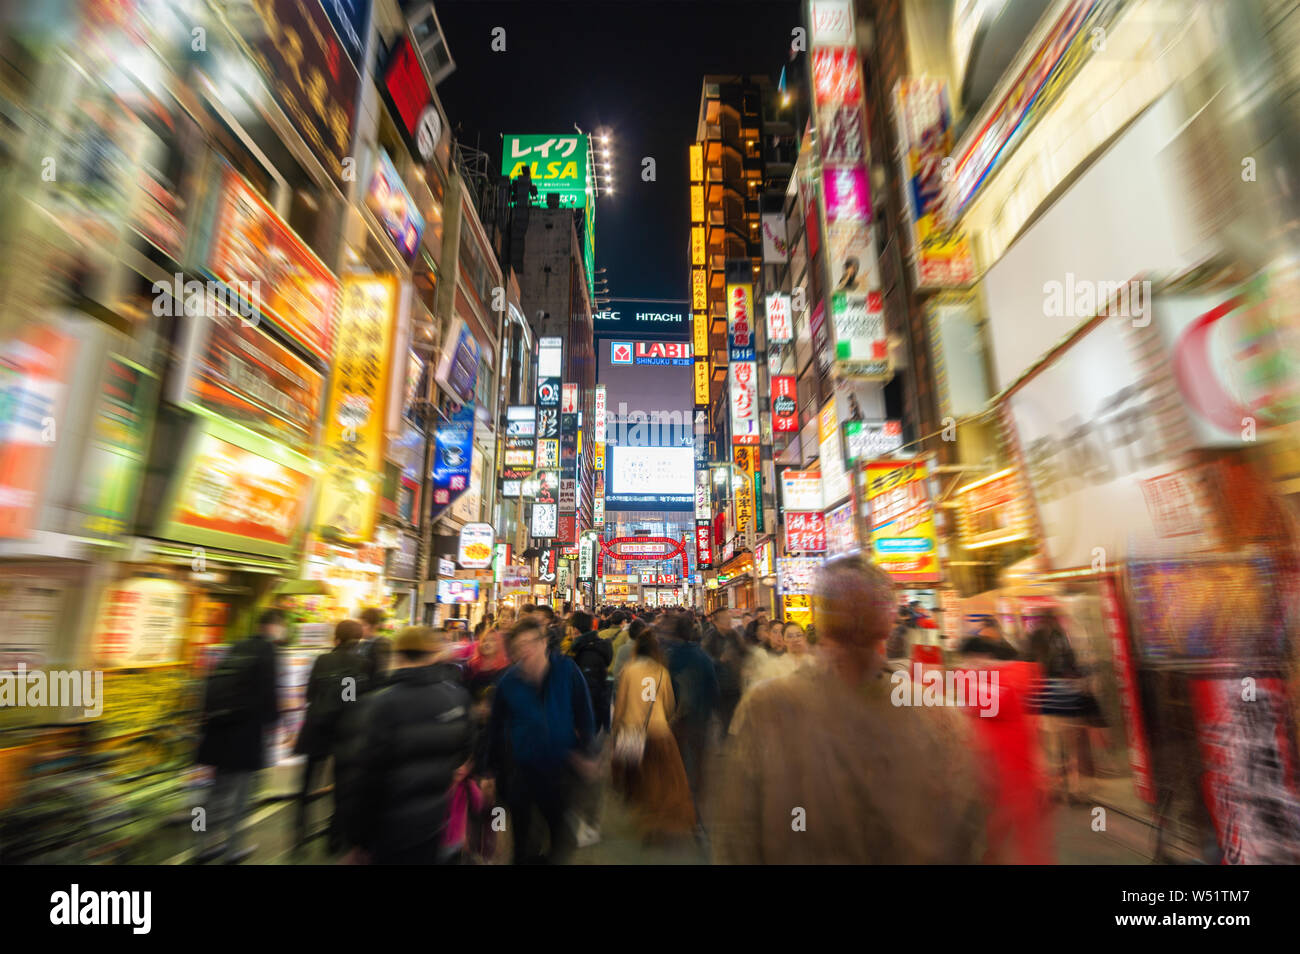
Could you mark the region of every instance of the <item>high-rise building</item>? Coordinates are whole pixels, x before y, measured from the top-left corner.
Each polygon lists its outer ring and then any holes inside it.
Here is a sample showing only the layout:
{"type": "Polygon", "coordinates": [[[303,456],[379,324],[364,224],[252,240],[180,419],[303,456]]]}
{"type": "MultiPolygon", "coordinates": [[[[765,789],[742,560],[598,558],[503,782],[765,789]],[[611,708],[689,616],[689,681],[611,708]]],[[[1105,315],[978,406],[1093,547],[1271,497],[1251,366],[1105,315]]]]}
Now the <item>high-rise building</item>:
{"type": "Polygon", "coordinates": [[[688,248],[696,368],[697,468],[701,474],[721,467],[733,475],[720,483],[700,477],[697,535],[712,536],[712,570],[721,572],[735,595],[726,597],[733,605],[748,606],[760,597],[752,554],[775,529],[774,513],[764,513],[764,486],[771,488],[771,426],[767,404],[768,374],[762,355],[762,299],[767,288],[775,288],[776,273],[764,268],[763,210],[779,209],[795,158],[795,130],[788,97],[767,76],[704,76],[697,122],[697,141],[688,148],[691,231],[688,248]],[[722,491],[717,502],[728,515],[720,521],[710,507],[705,517],[705,483],[722,491]]]}

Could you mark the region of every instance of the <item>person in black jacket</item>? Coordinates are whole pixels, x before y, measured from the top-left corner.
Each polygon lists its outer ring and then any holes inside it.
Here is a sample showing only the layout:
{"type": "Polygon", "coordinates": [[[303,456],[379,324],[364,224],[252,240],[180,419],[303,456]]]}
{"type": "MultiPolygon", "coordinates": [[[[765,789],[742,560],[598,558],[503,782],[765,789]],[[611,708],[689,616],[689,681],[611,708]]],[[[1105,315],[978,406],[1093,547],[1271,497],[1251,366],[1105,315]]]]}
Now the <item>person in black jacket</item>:
{"type": "Polygon", "coordinates": [[[581,671],[589,690],[596,723],[597,732],[609,730],[610,725],[610,708],[608,690],[608,671],[613,659],[612,641],[599,637],[598,632],[593,628],[591,615],[582,610],[572,614],[570,621],[576,632],[571,647],[571,655],[581,671]]]}
{"type": "Polygon", "coordinates": [[[241,849],[241,826],[250,804],[255,772],[265,767],[268,735],[278,718],[276,643],[284,637],[287,617],[281,609],[268,609],[259,616],[257,633],[232,645],[208,679],[205,692],[203,722],[197,762],[216,768],[208,805],[208,842],[196,859],[199,863],[226,856],[227,863],[236,864],[254,853],[256,846],[241,849]]]}
{"type": "MultiPolygon", "coordinates": [[[[317,657],[313,664],[306,692],[307,710],[294,752],[307,757],[303,770],[296,822],[297,847],[301,849],[307,841],[307,821],[310,797],[315,781],[328,760],[333,756],[345,710],[357,704],[365,688],[367,663],[357,652],[363,633],[362,623],[353,619],[344,619],[336,625],[334,650],[317,657]]],[[[336,783],[334,807],[329,824],[329,852],[334,853],[343,848],[338,813],[338,787],[336,783]]]]}
{"type": "Polygon", "coordinates": [[[442,849],[452,785],[466,774],[474,743],[470,695],[461,683],[458,668],[437,658],[446,647],[446,634],[421,625],[404,628],[394,642],[394,668],[387,686],[367,697],[360,728],[360,787],[355,819],[350,823],[361,849],[376,864],[436,864],[447,860],[442,849]]]}

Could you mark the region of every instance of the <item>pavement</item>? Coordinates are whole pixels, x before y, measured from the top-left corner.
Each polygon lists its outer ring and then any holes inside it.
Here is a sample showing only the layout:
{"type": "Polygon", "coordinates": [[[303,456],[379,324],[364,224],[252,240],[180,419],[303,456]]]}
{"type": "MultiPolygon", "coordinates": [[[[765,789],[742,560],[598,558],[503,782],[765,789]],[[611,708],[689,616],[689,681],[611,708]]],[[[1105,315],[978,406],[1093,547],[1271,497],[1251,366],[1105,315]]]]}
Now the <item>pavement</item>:
{"type": "MultiPolygon", "coordinates": [[[[1150,865],[1155,832],[1139,818],[1108,808],[1105,830],[1096,830],[1094,810],[1099,803],[1086,799],[1078,803],[1059,802],[1053,814],[1056,859],[1062,864],[1150,865]]],[[[645,844],[620,798],[605,782],[592,802],[601,817],[600,842],[577,850],[571,862],[576,865],[700,865],[709,863],[708,847],[690,838],[673,844],[645,844]]],[[[294,801],[280,800],[260,803],[249,817],[244,845],[257,847],[245,864],[342,864],[344,859],[327,853],[323,835],[310,840],[304,851],[295,854],[293,842],[294,801]]],[[[190,831],[187,814],[149,840],[137,861],[156,864],[192,864],[199,838],[190,831]]],[[[330,800],[326,794],[313,804],[313,825],[323,829],[330,800]]],[[[495,863],[508,863],[510,846],[507,837],[500,839],[495,863]]]]}

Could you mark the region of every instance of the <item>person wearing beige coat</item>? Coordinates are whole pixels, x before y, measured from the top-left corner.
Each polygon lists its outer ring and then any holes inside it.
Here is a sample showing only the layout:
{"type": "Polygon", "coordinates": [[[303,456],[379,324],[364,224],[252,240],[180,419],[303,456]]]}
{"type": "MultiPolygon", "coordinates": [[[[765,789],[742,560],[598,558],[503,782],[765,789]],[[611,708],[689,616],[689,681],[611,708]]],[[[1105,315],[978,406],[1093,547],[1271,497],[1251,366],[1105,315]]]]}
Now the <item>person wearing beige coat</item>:
{"type": "Polygon", "coordinates": [[[638,764],[629,765],[614,761],[613,768],[615,788],[625,796],[640,831],[647,839],[689,835],[695,827],[695,811],[683,762],[671,728],[676,702],[670,676],[660,657],[658,642],[653,632],[646,628],[637,638],[635,654],[624,667],[619,678],[613,722],[615,746],[621,734],[638,732],[644,727],[646,737],[644,752],[638,764]]]}

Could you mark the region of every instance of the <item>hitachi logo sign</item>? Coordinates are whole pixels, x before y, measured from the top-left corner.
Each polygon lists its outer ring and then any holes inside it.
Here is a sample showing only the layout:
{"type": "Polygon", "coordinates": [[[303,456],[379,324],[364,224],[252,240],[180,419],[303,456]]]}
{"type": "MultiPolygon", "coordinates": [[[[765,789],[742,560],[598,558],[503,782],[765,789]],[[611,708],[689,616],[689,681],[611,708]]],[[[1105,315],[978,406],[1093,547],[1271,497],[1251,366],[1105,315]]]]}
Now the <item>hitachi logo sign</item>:
{"type": "MultiPolygon", "coordinates": [[[[683,314],[677,313],[640,312],[633,315],[632,320],[640,322],[657,322],[680,323],[685,320],[683,314]]],[[[593,318],[597,321],[623,321],[621,311],[603,311],[594,313],[593,318]]]]}

